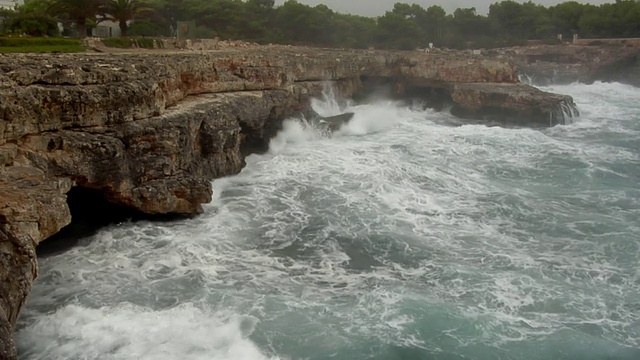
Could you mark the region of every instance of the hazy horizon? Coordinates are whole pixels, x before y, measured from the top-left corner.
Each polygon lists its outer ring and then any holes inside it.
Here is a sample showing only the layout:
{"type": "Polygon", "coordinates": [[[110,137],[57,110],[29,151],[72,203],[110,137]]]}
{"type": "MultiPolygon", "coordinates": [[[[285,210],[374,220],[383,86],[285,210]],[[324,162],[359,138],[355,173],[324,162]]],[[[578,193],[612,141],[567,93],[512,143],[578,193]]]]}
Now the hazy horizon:
{"type": "MultiPolygon", "coordinates": [[[[498,0],[451,0],[447,1],[427,0],[410,1],[390,0],[296,0],[302,3],[314,6],[320,4],[324,4],[333,10],[337,12],[368,16],[379,16],[392,9],[394,4],[398,2],[402,2],[411,4],[415,3],[420,5],[425,9],[433,5],[440,5],[450,14],[458,8],[464,8],[475,7],[480,14],[487,14],[489,5],[500,1],[498,0]]],[[[568,1],[558,0],[537,0],[532,2],[547,6],[559,4],[568,1]]],[[[594,0],[590,1],[577,1],[581,3],[601,4],[615,2],[612,0],[594,0]]],[[[286,0],[276,0],[277,5],[283,4],[286,0]]],[[[521,3],[524,1],[517,1],[521,3]]]]}

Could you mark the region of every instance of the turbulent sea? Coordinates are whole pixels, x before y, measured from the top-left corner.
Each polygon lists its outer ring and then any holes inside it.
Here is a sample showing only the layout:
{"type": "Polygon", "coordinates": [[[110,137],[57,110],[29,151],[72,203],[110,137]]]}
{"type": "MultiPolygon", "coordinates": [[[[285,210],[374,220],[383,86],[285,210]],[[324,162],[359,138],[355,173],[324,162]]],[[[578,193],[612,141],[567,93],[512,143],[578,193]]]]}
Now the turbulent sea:
{"type": "Polygon", "coordinates": [[[382,101],[366,105],[339,106],[329,97],[315,101],[314,108],[325,117],[352,110],[356,117],[332,137],[295,119],[285,121],[284,130],[272,140],[268,154],[250,156],[241,174],[212,182],[216,197],[201,217],[186,221],[123,223],[104,228],[68,251],[40,258],[40,273],[18,324],[16,339],[21,359],[436,359],[459,360],[640,359],[640,89],[620,84],[550,86],[542,89],[572,95],[582,114],[573,124],[539,130],[463,125],[449,114],[382,101]]]}

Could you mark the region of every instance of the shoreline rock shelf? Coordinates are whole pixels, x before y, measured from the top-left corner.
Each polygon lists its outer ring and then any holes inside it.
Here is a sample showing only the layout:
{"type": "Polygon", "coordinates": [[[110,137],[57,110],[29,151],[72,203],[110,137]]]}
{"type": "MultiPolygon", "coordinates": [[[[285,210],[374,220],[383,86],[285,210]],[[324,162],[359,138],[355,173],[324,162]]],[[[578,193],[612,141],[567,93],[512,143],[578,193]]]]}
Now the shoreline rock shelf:
{"type": "Polygon", "coordinates": [[[191,216],[202,212],[201,204],[209,202],[212,196],[211,179],[239,173],[247,154],[264,151],[285,117],[309,111],[309,99],[320,94],[329,81],[339,97],[348,98],[363,92],[366,78],[385,79],[398,96],[422,94],[446,94],[458,115],[482,119],[504,114],[528,120],[517,125],[545,125],[560,106],[575,108],[570,97],[541,92],[518,81],[518,69],[510,63],[500,60],[467,57],[454,53],[434,53],[315,49],[284,46],[253,47],[220,51],[96,54],[0,55],[0,253],[0,359],[16,358],[11,332],[37,273],[36,247],[42,241],[57,233],[71,222],[72,215],[67,202],[67,193],[76,186],[99,192],[107,201],[144,214],[171,214],[191,216]]]}

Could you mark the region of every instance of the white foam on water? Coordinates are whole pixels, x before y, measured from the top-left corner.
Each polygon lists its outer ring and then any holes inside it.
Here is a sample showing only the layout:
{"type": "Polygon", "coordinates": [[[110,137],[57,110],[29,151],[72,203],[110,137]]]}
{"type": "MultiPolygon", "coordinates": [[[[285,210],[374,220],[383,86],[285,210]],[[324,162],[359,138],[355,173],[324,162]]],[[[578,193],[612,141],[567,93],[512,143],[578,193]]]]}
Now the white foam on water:
{"type": "MultiPolygon", "coordinates": [[[[582,119],[573,128],[598,128],[608,130],[621,131],[625,132],[630,130],[637,134],[632,128],[625,126],[625,123],[637,120],[639,116],[640,104],[637,100],[640,95],[640,89],[632,86],[618,83],[609,83],[595,82],[594,84],[588,85],[577,83],[566,85],[556,85],[541,87],[542,90],[552,92],[572,95],[576,104],[580,110],[582,119]]],[[[558,130],[562,130],[561,126],[558,130]]]]}
{"type": "Polygon", "coordinates": [[[269,142],[269,152],[276,154],[284,150],[289,145],[312,141],[322,138],[323,134],[320,130],[313,127],[306,121],[299,119],[292,119],[283,121],[283,129],[269,142]]]}
{"type": "Polygon", "coordinates": [[[212,314],[189,304],[183,304],[167,310],[155,311],[140,307],[120,303],[119,307],[106,307],[95,309],[74,305],[66,305],[54,313],[41,316],[30,325],[23,336],[18,338],[20,348],[25,349],[21,356],[25,358],[70,359],[182,359],[248,360],[269,359],[247,338],[252,332],[257,320],[251,317],[223,314],[212,314]]]}
{"type": "Polygon", "coordinates": [[[339,129],[338,135],[364,135],[392,129],[400,119],[413,116],[413,112],[408,109],[399,107],[398,105],[392,102],[384,102],[371,105],[364,105],[349,107],[345,110],[355,113],[353,119],[339,129]]]}

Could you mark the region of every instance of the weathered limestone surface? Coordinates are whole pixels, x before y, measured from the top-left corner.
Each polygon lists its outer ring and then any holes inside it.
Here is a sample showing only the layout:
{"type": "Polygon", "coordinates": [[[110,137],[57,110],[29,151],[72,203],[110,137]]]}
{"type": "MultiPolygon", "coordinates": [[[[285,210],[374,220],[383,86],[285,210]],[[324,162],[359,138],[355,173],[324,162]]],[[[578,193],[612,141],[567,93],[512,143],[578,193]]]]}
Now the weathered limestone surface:
{"type": "MultiPolygon", "coordinates": [[[[505,108],[500,101],[513,98],[508,87],[496,87],[495,83],[512,84],[521,91],[515,66],[503,61],[467,58],[449,54],[311,49],[288,47],[253,47],[253,48],[205,52],[38,55],[0,55],[0,359],[16,358],[10,334],[37,272],[36,245],[71,222],[71,216],[65,195],[75,186],[98,190],[111,202],[148,214],[197,214],[212,195],[211,179],[237,173],[243,167],[245,154],[266,149],[268,138],[275,134],[282,118],[306,110],[309,99],[320,94],[326,81],[332,81],[340,95],[349,96],[360,90],[363,77],[386,77],[396,83],[399,90],[406,86],[444,89],[467,115],[480,114],[488,107],[505,108]]],[[[571,98],[537,94],[533,101],[525,98],[533,93],[523,94],[520,108],[507,108],[514,113],[531,113],[542,104],[541,117],[554,102],[567,101],[571,98]]]]}
{"type": "Polygon", "coordinates": [[[451,55],[428,55],[420,53],[394,52],[309,50],[284,47],[256,47],[251,49],[221,52],[120,55],[93,54],[46,56],[14,55],[0,57],[0,89],[2,96],[0,111],[6,122],[0,126],[0,143],[32,133],[55,130],[63,128],[114,125],[159,115],[188,95],[253,90],[280,89],[297,82],[353,78],[368,75],[401,77],[417,83],[488,82],[518,82],[515,68],[507,62],[491,60],[458,58],[451,55]]]}

